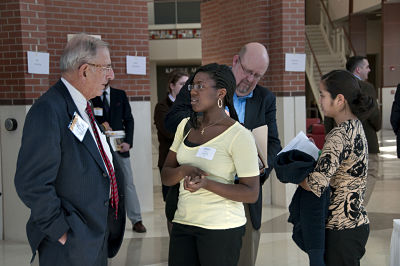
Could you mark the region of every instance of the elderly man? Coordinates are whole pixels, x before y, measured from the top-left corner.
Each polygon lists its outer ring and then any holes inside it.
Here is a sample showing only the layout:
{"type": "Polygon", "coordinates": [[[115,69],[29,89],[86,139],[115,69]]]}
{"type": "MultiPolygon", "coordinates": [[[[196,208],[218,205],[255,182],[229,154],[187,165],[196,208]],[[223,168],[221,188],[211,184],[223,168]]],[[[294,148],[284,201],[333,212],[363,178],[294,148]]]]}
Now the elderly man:
{"type": "MultiPolygon", "coordinates": [[[[242,47],[239,53],[233,57],[232,71],[235,77],[237,86],[234,97],[234,105],[240,121],[245,127],[251,130],[263,125],[268,125],[268,161],[269,167],[262,171],[260,175],[260,183],[262,186],[272,170],[272,162],[281,148],[280,142],[278,135],[276,120],[276,99],[272,92],[266,88],[257,84],[265,73],[269,65],[269,57],[266,49],[261,43],[249,43],[242,47]]],[[[248,266],[255,265],[258,249],[260,237],[261,216],[262,206],[262,190],[260,185],[260,190],[259,197],[256,203],[252,204],[244,204],[247,221],[245,234],[243,240],[241,252],[238,265],[248,266]]],[[[193,76],[188,81],[178,95],[176,100],[171,110],[166,116],[165,125],[168,130],[175,132],[177,126],[182,119],[189,116],[192,111],[190,101],[190,94],[186,86],[192,82],[193,76]]]]}
{"type": "Polygon", "coordinates": [[[114,76],[107,42],[80,33],[69,41],[60,59],[62,78],[37,100],[28,113],[25,122],[21,146],[18,157],[15,184],[18,195],[31,211],[30,219],[27,224],[27,235],[33,254],[32,261],[38,249],[40,265],[66,265],[107,265],[107,258],[116,254],[122,242],[125,224],[125,216],[123,192],[120,188],[118,164],[113,163],[113,156],[105,137],[95,122],[89,102],[91,98],[101,95],[106,85],[114,76]]]}

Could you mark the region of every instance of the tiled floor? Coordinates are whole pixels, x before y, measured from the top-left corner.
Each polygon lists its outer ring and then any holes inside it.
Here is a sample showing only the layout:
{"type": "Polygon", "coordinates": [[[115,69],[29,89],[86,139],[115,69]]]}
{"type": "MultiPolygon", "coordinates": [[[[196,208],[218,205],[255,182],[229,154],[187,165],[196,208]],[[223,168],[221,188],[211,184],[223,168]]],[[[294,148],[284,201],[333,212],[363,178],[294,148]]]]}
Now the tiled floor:
{"type": "MultiPolygon", "coordinates": [[[[395,138],[392,132],[387,130],[380,133],[382,151],[380,155],[381,163],[381,179],[377,181],[367,209],[371,223],[371,233],[366,247],[367,251],[361,262],[363,266],[389,265],[390,241],[392,230],[393,218],[400,219],[400,161],[396,157],[395,138]]],[[[168,235],[161,196],[161,192],[155,192],[155,212],[143,213],[143,220],[149,232],[142,234],[137,234],[127,227],[123,244],[121,249],[117,256],[110,261],[109,265],[116,266],[128,265],[130,266],[143,265],[162,266],[167,265],[168,247],[168,235]]],[[[291,239],[291,226],[287,223],[288,209],[271,206],[264,206],[263,211],[263,221],[261,229],[261,238],[258,255],[257,265],[287,266],[308,265],[308,259],[305,253],[298,248],[291,239]]],[[[30,251],[28,245],[23,243],[13,243],[6,241],[0,241],[0,265],[11,266],[29,265],[30,251]]]]}

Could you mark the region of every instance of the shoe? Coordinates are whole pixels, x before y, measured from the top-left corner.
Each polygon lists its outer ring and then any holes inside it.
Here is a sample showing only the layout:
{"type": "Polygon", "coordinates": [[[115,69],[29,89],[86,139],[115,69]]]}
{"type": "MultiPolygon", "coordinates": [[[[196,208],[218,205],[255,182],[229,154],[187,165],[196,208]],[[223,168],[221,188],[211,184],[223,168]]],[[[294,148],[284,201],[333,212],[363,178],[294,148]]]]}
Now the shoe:
{"type": "Polygon", "coordinates": [[[147,231],[145,227],[142,223],[142,221],[138,221],[140,222],[137,222],[133,225],[132,230],[138,233],[145,233],[147,231]]]}

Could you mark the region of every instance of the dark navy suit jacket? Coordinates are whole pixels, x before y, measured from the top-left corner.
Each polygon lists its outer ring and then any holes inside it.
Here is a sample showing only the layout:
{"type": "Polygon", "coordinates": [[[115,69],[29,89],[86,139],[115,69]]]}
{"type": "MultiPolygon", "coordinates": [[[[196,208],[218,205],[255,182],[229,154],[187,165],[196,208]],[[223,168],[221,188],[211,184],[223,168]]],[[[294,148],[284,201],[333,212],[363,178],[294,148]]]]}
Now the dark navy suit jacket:
{"type": "Polygon", "coordinates": [[[400,84],[398,84],[397,87],[394,100],[391,111],[390,121],[394,132],[396,134],[397,146],[397,157],[400,158],[400,84]]]}
{"type": "MultiPolygon", "coordinates": [[[[125,142],[129,144],[132,149],[133,143],[134,123],[134,119],[132,115],[131,108],[127,97],[125,91],[113,88],[110,88],[110,121],[107,121],[110,125],[113,130],[125,130],[125,142]]],[[[93,106],[103,108],[103,103],[100,97],[96,97],[92,99],[93,106]]],[[[100,124],[106,121],[104,116],[96,116],[95,114],[96,119],[100,124]]],[[[119,153],[124,157],[129,157],[129,151],[123,153],[119,153]]]]}
{"type": "MultiPolygon", "coordinates": [[[[311,266],[321,266],[325,265],[324,261],[325,241],[325,227],[330,199],[330,191],[329,187],[322,193],[321,197],[317,197],[313,192],[305,190],[300,186],[298,186],[289,207],[290,215],[288,221],[293,224],[293,232],[292,237],[295,243],[304,251],[308,254],[311,266]]],[[[299,150],[292,150],[279,154],[276,158],[275,165],[275,169],[278,179],[283,183],[288,183],[299,184],[314,170],[316,163],[313,157],[299,150]]]]}
{"type": "MultiPolygon", "coordinates": [[[[116,174],[120,198],[119,202],[118,219],[108,219],[110,184],[109,177],[96,143],[88,129],[82,142],[69,130],[68,126],[75,112],[79,112],[63,82],[60,80],[33,104],[27,115],[24,127],[21,147],[18,158],[15,184],[18,195],[31,211],[31,215],[27,224],[27,236],[34,255],[42,241],[47,241],[51,246],[58,245],[58,239],[67,231],[67,241],[64,247],[66,251],[61,255],[55,253],[53,265],[92,265],[97,257],[104,242],[107,224],[111,234],[108,240],[108,256],[112,257],[116,254],[122,242],[125,226],[124,196],[118,163],[114,159],[114,166],[116,174]]],[[[51,248],[40,252],[52,252],[51,248]]]]}
{"type": "MultiPolygon", "coordinates": [[[[253,92],[253,97],[246,100],[244,126],[251,130],[260,126],[267,125],[268,127],[268,163],[269,167],[264,174],[260,176],[260,190],[258,200],[253,204],[249,204],[249,211],[253,227],[257,230],[261,227],[262,199],[262,185],[268,177],[273,168],[273,163],[277,154],[281,149],[280,141],[278,135],[276,120],[276,98],[274,94],[266,88],[257,85],[253,92]]],[[[191,83],[194,77],[193,75],[183,87],[178,95],[176,100],[166,117],[165,124],[166,128],[171,132],[175,132],[178,125],[183,118],[189,117],[192,111],[190,100],[190,94],[188,90],[187,85],[191,83]]]]}

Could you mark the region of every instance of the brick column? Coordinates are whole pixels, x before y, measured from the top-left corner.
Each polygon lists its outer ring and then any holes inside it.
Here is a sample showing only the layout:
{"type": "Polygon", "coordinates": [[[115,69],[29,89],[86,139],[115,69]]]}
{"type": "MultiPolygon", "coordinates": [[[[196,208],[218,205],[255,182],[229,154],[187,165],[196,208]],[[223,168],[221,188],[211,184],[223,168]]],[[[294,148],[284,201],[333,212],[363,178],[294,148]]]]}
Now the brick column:
{"type": "Polygon", "coordinates": [[[83,32],[90,34],[101,35],[102,39],[111,45],[111,58],[115,67],[115,80],[112,84],[118,88],[126,90],[131,100],[138,101],[150,101],[150,88],[149,75],[144,76],[130,75],[126,74],[126,55],[147,56],[147,73],[149,73],[149,63],[148,34],[147,1],[112,0],[101,3],[95,0],[81,1],[38,0],[34,1],[26,0],[12,1],[8,0],[0,4],[1,19],[0,46],[1,63],[0,72],[0,105],[18,105],[31,104],[53,84],[60,78],[59,61],[62,51],[67,42],[67,34],[71,34],[83,32]],[[50,75],[27,74],[27,51],[37,51],[42,52],[48,52],[50,56],[50,75]]]}
{"type": "Polygon", "coordinates": [[[22,0],[10,3],[10,1],[0,4],[1,16],[0,15],[1,23],[1,37],[2,43],[0,51],[1,56],[0,81],[0,105],[19,105],[32,104],[34,99],[38,98],[42,89],[48,86],[48,75],[35,75],[27,73],[27,51],[47,51],[46,30],[46,20],[44,16],[45,6],[45,0],[39,0],[34,3],[31,1],[22,0]]]}
{"type": "Polygon", "coordinates": [[[267,47],[270,57],[270,65],[265,77],[260,82],[260,84],[268,87],[279,96],[290,95],[304,95],[305,87],[305,77],[304,73],[284,72],[284,65],[285,53],[293,52],[293,47],[297,53],[305,53],[304,0],[291,1],[289,0],[280,1],[264,0],[265,1],[250,0],[246,1],[236,0],[230,1],[216,0],[204,1],[201,5],[202,35],[202,44],[203,64],[215,62],[231,65],[233,55],[237,53],[243,44],[250,42],[259,42],[263,44],[267,47]]]}
{"type": "MultiPolygon", "coordinates": [[[[234,0],[230,1],[218,0],[204,0],[201,5],[202,37],[202,64],[214,62],[231,65],[233,55],[237,53],[244,44],[250,42],[260,42],[267,47],[270,58],[270,65],[268,71],[259,84],[267,87],[274,92],[277,97],[277,121],[280,137],[284,146],[300,130],[305,131],[305,73],[300,72],[285,72],[285,53],[292,53],[294,48],[296,53],[305,53],[305,21],[304,0],[285,0],[281,1],[263,0],[234,0]]],[[[264,199],[264,202],[271,202],[278,205],[287,206],[296,187],[289,185],[282,185],[272,177],[264,189],[265,193],[270,199],[264,199]]]]}

